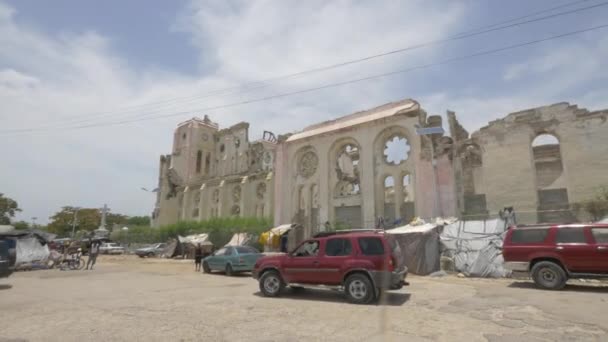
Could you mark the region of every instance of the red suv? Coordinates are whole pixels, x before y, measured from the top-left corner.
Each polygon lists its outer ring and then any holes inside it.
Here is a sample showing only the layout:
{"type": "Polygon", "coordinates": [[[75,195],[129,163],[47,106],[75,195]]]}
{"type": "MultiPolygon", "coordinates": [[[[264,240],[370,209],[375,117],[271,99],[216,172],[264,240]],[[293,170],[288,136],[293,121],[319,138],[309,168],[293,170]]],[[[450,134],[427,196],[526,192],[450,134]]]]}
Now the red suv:
{"type": "Polygon", "coordinates": [[[503,245],[503,255],[506,268],[516,272],[529,272],[537,286],[548,289],[562,289],[569,278],[608,278],[608,224],[578,224],[576,225],[540,225],[513,227],[508,230],[503,245]]]}
{"type": "Polygon", "coordinates": [[[278,296],[286,286],[294,288],[322,286],[343,290],[350,302],[361,304],[368,303],[379,298],[381,291],[386,289],[397,290],[406,285],[405,278],[407,274],[407,269],[401,262],[401,252],[399,246],[392,236],[378,231],[360,231],[356,231],[320,233],[302,243],[291,253],[263,257],[256,262],[253,272],[253,277],[259,280],[260,291],[266,296],[271,297],[278,296]]]}

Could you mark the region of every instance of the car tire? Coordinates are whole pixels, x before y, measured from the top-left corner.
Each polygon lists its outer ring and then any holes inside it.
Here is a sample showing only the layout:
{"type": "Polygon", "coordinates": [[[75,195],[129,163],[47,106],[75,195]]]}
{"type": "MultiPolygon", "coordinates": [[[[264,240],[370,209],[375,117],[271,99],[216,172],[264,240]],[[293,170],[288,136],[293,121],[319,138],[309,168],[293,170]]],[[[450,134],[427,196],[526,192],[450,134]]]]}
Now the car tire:
{"type": "Polygon", "coordinates": [[[371,282],[369,278],[363,274],[358,273],[349,276],[346,280],[345,285],[345,291],[348,301],[354,304],[368,304],[376,297],[374,292],[374,287],[371,282]]]}
{"type": "Polygon", "coordinates": [[[204,273],[209,274],[211,271],[207,262],[203,262],[202,264],[202,268],[204,273]]]}
{"type": "Polygon", "coordinates": [[[226,276],[233,276],[234,274],[232,267],[230,264],[227,264],[225,268],[225,272],[226,276]]]}
{"type": "Polygon", "coordinates": [[[149,252],[146,256],[149,258],[154,257],[154,253],[153,252],[149,252]]]}
{"type": "Polygon", "coordinates": [[[143,254],[137,254],[140,258],[144,258],[146,256],[143,254]]]}
{"type": "Polygon", "coordinates": [[[279,273],[273,270],[268,271],[264,272],[259,281],[259,287],[262,294],[266,297],[279,297],[285,286],[285,285],[279,273]]]}
{"type": "Polygon", "coordinates": [[[568,279],[567,275],[563,268],[560,265],[550,261],[542,261],[535,264],[532,268],[531,274],[534,281],[537,286],[544,289],[557,290],[564,288],[568,279]]]}

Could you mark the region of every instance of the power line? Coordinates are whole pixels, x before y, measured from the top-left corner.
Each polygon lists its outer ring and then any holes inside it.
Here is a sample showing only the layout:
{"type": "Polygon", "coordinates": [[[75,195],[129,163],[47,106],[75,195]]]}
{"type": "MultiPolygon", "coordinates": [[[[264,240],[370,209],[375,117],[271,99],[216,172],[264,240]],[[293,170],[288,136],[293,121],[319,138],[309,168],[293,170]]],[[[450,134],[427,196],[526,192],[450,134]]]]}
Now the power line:
{"type": "MultiPolygon", "coordinates": [[[[363,62],[378,58],[450,42],[468,38],[484,34],[541,21],[596,8],[608,5],[608,1],[597,4],[557,13],[533,19],[518,22],[518,20],[529,18],[541,14],[576,5],[582,3],[592,1],[590,0],[579,0],[532,13],[522,16],[497,23],[480,27],[470,30],[442,39],[431,41],[373,55],[329,65],[306,70],[294,73],[251,82],[236,86],[222,89],[218,89],[201,95],[176,98],[132,107],[133,109],[140,108],[157,104],[168,104],[182,101],[191,102],[200,100],[218,95],[226,95],[238,93],[240,89],[247,91],[268,87],[271,82],[299,77],[308,74],[317,73],[363,62]]],[[[55,124],[74,124],[90,122],[102,118],[120,116],[124,114],[132,113],[136,114],[140,111],[132,111],[112,112],[101,113],[98,115],[85,117],[79,116],[55,121],[55,124]]],[[[153,116],[155,111],[133,116],[133,118],[139,118],[153,116]]],[[[0,131],[0,133],[18,132],[29,129],[10,129],[0,131]]],[[[164,109],[156,108],[156,112],[164,109]]],[[[47,125],[45,128],[52,128],[47,125]]]]}
{"type": "MultiPolygon", "coordinates": [[[[472,58],[499,53],[505,51],[571,36],[600,29],[607,28],[608,24],[601,25],[569,32],[544,38],[506,46],[499,48],[481,51],[476,53],[455,57],[432,63],[425,64],[405,69],[397,70],[341,82],[331,83],[321,86],[273,95],[255,99],[248,100],[222,105],[198,109],[197,112],[201,112],[210,111],[266,101],[330,88],[376,79],[402,74],[414,71],[452,63],[472,58]]],[[[191,111],[180,112],[145,118],[93,124],[74,126],[59,128],[59,130],[67,130],[113,126],[164,118],[179,116],[190,113],[191,111]]],[[[44,131],[44,128],[33,128],[19,133],[40,131],[44,131]]]]}

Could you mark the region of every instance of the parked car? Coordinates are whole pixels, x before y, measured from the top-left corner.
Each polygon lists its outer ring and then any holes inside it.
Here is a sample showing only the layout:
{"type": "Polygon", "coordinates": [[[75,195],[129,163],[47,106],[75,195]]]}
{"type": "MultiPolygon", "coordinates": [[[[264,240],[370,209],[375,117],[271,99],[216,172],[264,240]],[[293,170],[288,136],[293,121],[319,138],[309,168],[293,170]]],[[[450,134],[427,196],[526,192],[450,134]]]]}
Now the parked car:
{"type": "Polygon", "coordinates": [[[383,290],[397,290],[408,284],[405,280],[407,275],[407,267],[401,263],[401,250],[396,240],[391,235],[378,231],[359,231],[334,232],[317,234],[314,238],[304,241],[291,253],[263,257],[256,262],[253,272],[253,277],[259,280],[259,287],[262,294],[268,297],[279,296],[286,286],[294,288],[323,286],[345,291],[348,301],[362,305],[377,300],[383,290]]]}
{"type": "Polygon", "coordinates": [[[503,247],[503,255],[505,263],[505,267],[515,272],[528,272],[538,287],[546,289],[562,289],[569,278],[608,278],[608,224],[576,224],[574,225],[539,225],[511,227],[505,237],[503,247]]]}
{"type": "Polygon", "coordinates": [[[11,241],[9,240],[0,239],[0,278],[8,277],[14,272],[15,258],[10,254],[14,254],[14,248],[11,248],[11,241]]]}
{"type": "Polygon", "coordinates": [[[261,253],[254,248],[247,246],[227,246],[216,251],[211,255],[203,259],[202,266],[203,272],[208,273],[212,271],[222,271],[229,276],[239,272],[251,272],[257,260],[263,256],[261,253]]]}
{"type": "Polygon", "coordinates": [[[100,246],[99,250],[101,254],[123,254],[125,253],[125,249],[121,246],[116,243],[104,243],[100,246]]]}
{"type": "Polygon", "coordinates": [[[135,254],[142,258],[145,257],[152,257],[160,255],[165,248],[166,248],[166,244],[164,243],[158,243],[144,248],[136,249],[135,254]]]}

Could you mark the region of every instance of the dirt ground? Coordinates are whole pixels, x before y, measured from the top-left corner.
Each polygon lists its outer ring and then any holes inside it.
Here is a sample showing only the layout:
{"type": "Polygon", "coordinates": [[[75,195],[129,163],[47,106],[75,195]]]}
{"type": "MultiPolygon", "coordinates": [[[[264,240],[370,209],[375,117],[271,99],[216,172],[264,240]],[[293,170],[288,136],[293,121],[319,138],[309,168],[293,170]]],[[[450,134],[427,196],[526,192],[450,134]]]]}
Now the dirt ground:
{"type": "Polygon", "coordinates": [[[274,299],[260,297],[257,282],[248,276],[227,277],[220,274],[207,275],[195,273],[190,262],[121,256],[102,257],[95,271],[63,271],[55,270],[20,272],[0,281],[0,342],[15,341],[84,341],[89,340],[114,341],[302,341],[608,341],[608,286],[593,284],[573,284],[559,292],[537,290],[528,281],[512,280],[463,279],[451,276],[439,278],[410,277],[411,286],[388,294],[383,304],[364,306],[348,305],[339,293],[309,289],[301,293],[286,293],[283,297],[274,299]]]}

